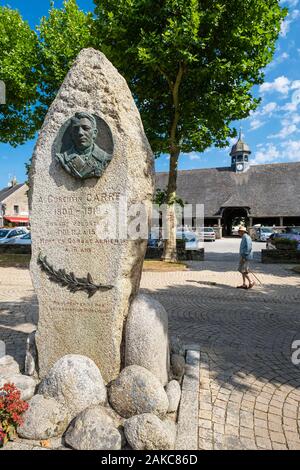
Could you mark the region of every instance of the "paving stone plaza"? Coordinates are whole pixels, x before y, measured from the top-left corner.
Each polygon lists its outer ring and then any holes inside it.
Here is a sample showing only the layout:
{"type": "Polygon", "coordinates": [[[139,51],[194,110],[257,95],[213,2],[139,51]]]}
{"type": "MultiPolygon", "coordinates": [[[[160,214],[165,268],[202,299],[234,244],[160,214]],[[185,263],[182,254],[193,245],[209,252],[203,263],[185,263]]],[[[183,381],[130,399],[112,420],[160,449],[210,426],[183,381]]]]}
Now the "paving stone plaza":
{"type": "MultiPolygon", "coordinates": [[[[264,265],[260,263],[260,251],[262,244],[254,243],[255,257],[252,268],[263,284],[249,291],[238,290],[234,287],[241,282],[237,267],[239,239],[224,239],[215,243],[205,243],[206,260],[202,262],[192,262],[188,271],[164,273],[150,272],[143,273],[141,288],[144,293],[151,293],[168,310],[171,335],[180,337],[189,349],[200,348],[199,415],[197,432],[199,449],[300,449],[300,365],[294,365],[291,360],[293,340],[300,339],[300,276],[292,272],[289,265],[264,265]]],[[[22,365],[27,334],[34,330],[37,319],[37,303],[31,284],[30,273],[26,269],[0,268],[1,298],[0,332],[7,345],[7,354],[13,355],[22,365]]]]}

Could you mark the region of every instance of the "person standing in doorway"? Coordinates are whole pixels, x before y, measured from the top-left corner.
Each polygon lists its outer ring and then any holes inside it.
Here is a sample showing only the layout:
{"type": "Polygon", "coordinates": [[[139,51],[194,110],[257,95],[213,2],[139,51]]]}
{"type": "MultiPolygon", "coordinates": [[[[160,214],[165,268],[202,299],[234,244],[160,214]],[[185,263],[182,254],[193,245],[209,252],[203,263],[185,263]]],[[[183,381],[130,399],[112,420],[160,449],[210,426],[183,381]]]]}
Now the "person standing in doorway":
{"type": "Polygon", "coordinates": [[[251,289],[256,283],[250,278],[249,273],[250,272],[249,267],[249,263],[253,256],[252,251],[252,242],[251,238],[247,232],[246,227],[240,225],[238,232],[239,235],[242,239],[240,245],[240,260],[238,270],[242,275],[243,279],[243,284],[236,287],[238,288],[247,289],[251,289]],[[247,284],[246,280],[248,282],[248,286],[247,284]]]}

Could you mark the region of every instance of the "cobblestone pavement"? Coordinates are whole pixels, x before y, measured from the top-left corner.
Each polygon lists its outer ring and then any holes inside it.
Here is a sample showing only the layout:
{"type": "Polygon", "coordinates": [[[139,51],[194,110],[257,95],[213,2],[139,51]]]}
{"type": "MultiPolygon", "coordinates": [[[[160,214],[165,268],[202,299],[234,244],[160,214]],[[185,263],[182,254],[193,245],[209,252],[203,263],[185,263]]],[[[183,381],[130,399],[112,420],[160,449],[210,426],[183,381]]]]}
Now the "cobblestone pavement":
{"type": "Polygon", "coordinates": [[[21,370],[24,368],[24,358],[26,347],[26,341],[28,334],[34,330],[37,319],[37,301],[33,291],[29,272],[27,269],[5,268],[0,268],[0,340],[5,341],[6,349],[6,354],[12,355],[19,363],[21,370]]]}
{"type": "MultiPolygon", "coordinates": [[[[240,276],[236,271],[238,257],[232,253],[238,251],[238,240],[222,240],[212,244],[205,244],[207,261],[191,263],[189,271],[162,273],[147,272],[143,274],[141,287],[145,293],[150,293],[162,303],[168,311],[171,335],[180,337],[186,345],[199,344],[201,352],[200,373],[199,432],[199,449],[300,449],[300,366],[291,364],[292,341],[300,338],[300,276],[293,273],[290,266],[262,265],[257,252],[252,266],[263,285],[248,291],[238,290],[234,287],[241,282],[240,276]]],[[[34,329],[37,309],[28,271],[0,267],[0,338],[7,342],[7,353],[12,355],[22,364],[27,334],[34,329]]]]}
{"type": "MultiPolygon", "coordinates": [[[[253,263],[253,268],[263,285],[248,291],[238,290],[234,287],[241,283],[241,276],[236,271],[238,257],[232,254],[212,251],[207,253],[205,263],[192,263],[192,271],[156,274],[148,272],[143,274],[142,285],[144,292],[150,293],[165,306],[169,314],[171,335],[180,335],[185,344],[199,344],[201,352],[200,373],[199,430],[199,449],[300,449],[300,367],[292,364],[291,360],[293,340],[300,339],[300,276],[292,273],[291,266],[263,265],[257,259],[253,263]]],[[[222,245],[228,243],[237,251],[238,239],[233,246],[231,241],[223,240],[222,245]]]]}

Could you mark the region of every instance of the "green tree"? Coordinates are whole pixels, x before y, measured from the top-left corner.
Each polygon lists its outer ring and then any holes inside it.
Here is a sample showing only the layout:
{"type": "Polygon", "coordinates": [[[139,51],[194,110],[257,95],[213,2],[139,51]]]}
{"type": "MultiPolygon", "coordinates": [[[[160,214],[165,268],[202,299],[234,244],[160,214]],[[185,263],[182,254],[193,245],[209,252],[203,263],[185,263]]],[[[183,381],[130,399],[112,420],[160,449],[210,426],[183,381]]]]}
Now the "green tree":
{"type": "Polygon", "coordinates": [[[34,137],[37,124],[35,116],[34,107],[38,99],[37,84],[39,80],[37,47],[38,41],[36,33],[31,30],[29,25],[22,18],[18,12],[6,7],[0,7],[0,79],[6,84],[6,98],[7,104],[0,106],[0,141],[11,144],[15,146],[22,143],[29,138],[34,137]]]}
{"type": "Polygon", "coordinates": [[[231,121],[247,117],[260,103],[251,93],[252,86],[263,82],[263,69],[271,60],[275,49],[275,45],[286,10],[280,8],[279,0],[96,0],[96,28],[100,48],[127,79],[141,113],[146,133],[156,154],[170,153],[170,165],[166,199],[168,205],[169,237],[165,244],[164,259],[176,260],[176,224],[174,207],[179,156],[181,152],[201,151],[213,144],[220,147],[228,144],[227,138],[237,134],[229,126],[231,121]]]}
{"type": "Polygon", "coordinates": [[[0,107],[0,141],[16,146],[35,136],[41,126],[47,111],[75,58],[82,48],[91,46],[92,37],[91,33],[93,22],[93,13],[86,14],[79,9],[75,0],[65,0],[62,9],[55,9],[52,1],[50,5],[49,16],[42,18],[36,32],[31,30],[29,25],[22,18],[19,12],[6,7],[0,7],[0,45],[1,49],[0,66],[0,79],[5,82],[7,90],[7,104],[0,107]]]}
{"type": "Polygon", "coordinates": [[[73,64],[76,57],[81,50],[92,45],[92,39],[93,13],[85,13],[80,10],[75,0],[65,0],[62,9],[54,9],[54,2],[51,2],[51,8],[49,13],[49,17],[43,17],[40,24],[37,28],[39,41],[39,67],[41,74],[40,88],[41,92],[40,100],[42,104],[39,109],[43,118],[59,89],[67,73],[73,64]]]}
{"type": "Polygon", "coordinates": [[[48,18],[43,18],[37,32],[33,32],[17,12],[0,6],[0,42],[2,54],[0,61],[0,80],[4,80],[7,86],[8,105],[1,105],[0,124],[0,141],[17,145],[32,137],[39,128],[46,112],[62,81],[78,52],[84,47],[93,46],[102,50],[126,78],[133,93],[142,116],[146,133],[156,155],[170,153],[170,169],[165,198],[168,206],[170,225],[169,239],[165,246],[165,259],[175,259],[175,211],[177,172],[180,152],[201,151],[213,144],[221,147],[227,144],[227,138],[236,134],[229,126],[231,121],[247,117],[257,106],[259,102],[251,93],[252,86],[263,82],[263,68],[271,61],[282,21],[286,13],[286,9],[280,9],[279,0],[96,0],[96,18],[79,10],[75,0],[65,0],[63,9],[57,10],[52,5],[48,18]]]}

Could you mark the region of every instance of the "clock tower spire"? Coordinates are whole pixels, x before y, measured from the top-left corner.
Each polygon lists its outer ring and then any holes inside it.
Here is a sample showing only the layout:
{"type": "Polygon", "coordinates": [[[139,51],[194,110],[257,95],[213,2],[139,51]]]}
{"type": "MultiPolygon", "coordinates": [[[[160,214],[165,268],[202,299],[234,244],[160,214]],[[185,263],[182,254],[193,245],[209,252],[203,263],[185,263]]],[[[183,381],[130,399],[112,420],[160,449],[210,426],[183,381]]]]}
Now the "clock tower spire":
{"type": "Polygon", "coordinates": [[[242,127],[239,131],[239,136],[237,142],[233,145],[230,153],[231,159],[231,169],[237,173],[242,173],[248,170],[249,166],[249,156],[251,153],[249,146],[244,142],[242,134],[242,127]]]}

